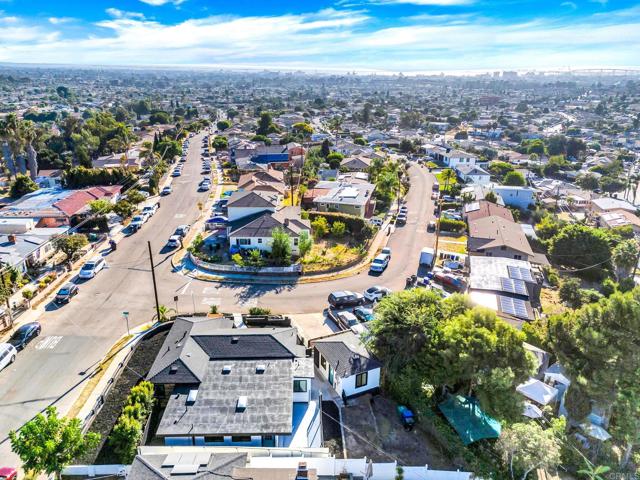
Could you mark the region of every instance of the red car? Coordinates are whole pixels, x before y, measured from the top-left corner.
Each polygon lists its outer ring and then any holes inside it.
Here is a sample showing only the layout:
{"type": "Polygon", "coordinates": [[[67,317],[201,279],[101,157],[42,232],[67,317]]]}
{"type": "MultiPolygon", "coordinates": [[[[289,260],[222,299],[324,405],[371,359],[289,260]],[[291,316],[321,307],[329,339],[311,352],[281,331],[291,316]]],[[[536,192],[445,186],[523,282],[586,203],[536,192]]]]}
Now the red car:
{"type": "Polygon", "coordinates": [[[17,469],[9,467],[0,467],[0,480],[16,480],[17,478],[17,469]]]}

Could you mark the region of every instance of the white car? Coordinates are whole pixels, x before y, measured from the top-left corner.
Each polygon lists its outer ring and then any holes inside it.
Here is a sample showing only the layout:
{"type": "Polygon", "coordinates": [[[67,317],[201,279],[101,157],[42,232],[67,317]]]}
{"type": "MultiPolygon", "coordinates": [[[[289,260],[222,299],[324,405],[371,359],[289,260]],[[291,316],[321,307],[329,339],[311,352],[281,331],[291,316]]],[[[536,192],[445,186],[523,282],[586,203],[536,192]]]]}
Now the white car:
{"type": "Polygon", "coordinates": [[[95,257],[84,264],[81,269],[78,276],[82,279],[90,279],[96,276],[96,274],[106,267],[106,263],[103,257],[95,257]]]}
{"type": "Polygon", "coordinates": [[[15,361],[17,353],[16,348],[12,345],[8,343],[2,343],[0,346],[0,370],[4,369],[7,366],[11,364],[15,361]]]}
{"type": "Polygon", "coordinates": [[[391,257],[391,248],[389,247],[385,247],[381,249],[381,254],[384,254],[388,256],[390,261],[391,257]]]}
{"type": "Polygon", "coordinates": [[[152,216],[156,213],[160,206],[159,203],[155,203],[144,207],[142,211],[142,214],[147,215],[147,217],[151,217],[152,216]]]}
{"type": "Polygon", "coordinates": [[[374,286],[364,291],[364,296],[367,300],[371,302],[375,302],[380,300],[390,293],[391,293],[391,290],[385,287],[379,286],[374,286]]]}
{"type": "Polygon", "coordinates": [[[370,272],[382,272],[386,269],[388,265],[390,260],[390,256],[386,254],[382,253],[374,258],[370,266],[370,272]]]}
{"type": "Polygon", "coordinates": [[[140,215],[135,215],[132,219],[130,225],[132,229],[136,230],[142,227],[143,224],[147,221],[148,217],[146,214],[138,214],[140,215]]]}
{"type": "Polygon", "coordinates": [[[167,246],[171,248],[177,248],[181,246],[181,236],[179,235],[172,235],[167,242],[167,246]]]}
{"type": "Polygon", "coordinates": [[[162,190],[160,194],[160,195],[165,196],[170,195],[172,192],[172,187],[170,186],[165,186],[162,190]]]}

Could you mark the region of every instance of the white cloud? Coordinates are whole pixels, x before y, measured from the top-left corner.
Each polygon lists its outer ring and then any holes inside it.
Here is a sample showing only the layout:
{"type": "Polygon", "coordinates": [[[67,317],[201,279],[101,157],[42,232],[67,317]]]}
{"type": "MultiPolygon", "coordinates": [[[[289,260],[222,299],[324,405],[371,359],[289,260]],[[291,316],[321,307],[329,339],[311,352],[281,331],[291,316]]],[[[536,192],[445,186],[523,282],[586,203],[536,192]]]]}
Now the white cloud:
{"type": "Polygon", "coordinates": [[[149,5],[156,6],[161,6],[170,3],[177,5],[183,4],[185,0],[140,0],[140,1],[149,5]]]}
{"type": "Polygon", "coordinates": [[[48,20],[50,24],[56,25],[65,24],[74,21],[74,19],[70,17],[49,17],[48,20]]]}
{"type": "Polygon", "coordinates": [[[380,22],[365,11],[327,9],[312,13],[249,17],[217,16],[188,20],[169,25],[145,18],[142,14],[108,9],[109,18],[96,23],[99,29],[90,36],[79,38],[66,38],[51,26],[30,25],[22,21],[0,29],[0,61],[122,65],[190,65],[238,68],[264,68],[418,72],[507,68],[551,68],[614,65],[625,66],[638,64],[637,52],[640,48],[640,17],[625,13],[589,17],[569,22],[540,18],[517,24],[501,24],[491,19],[466,14],[454,15],[425,15],[403,18],[400,26],[379,27],[380,22]]]}
{"type": "Polygon", "coordinates": [[[573,10],[577,9],[577,4],[572,1],[566,1],[561,3],[561,6],[569,8],[573,10]]]}

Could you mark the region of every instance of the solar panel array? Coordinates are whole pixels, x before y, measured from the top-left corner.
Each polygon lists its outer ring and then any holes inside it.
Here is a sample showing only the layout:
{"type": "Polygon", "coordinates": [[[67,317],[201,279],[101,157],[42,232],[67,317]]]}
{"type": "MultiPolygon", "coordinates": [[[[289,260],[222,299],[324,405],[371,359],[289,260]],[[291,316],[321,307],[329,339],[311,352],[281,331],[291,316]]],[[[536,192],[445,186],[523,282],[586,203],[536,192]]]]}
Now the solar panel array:
{"type": "Polygon", "coordinates": [[[509,297],[499,296],[500,306],[501,311],[505,313],[519,318],[528,319],[529,317],[527,310],[525,301],[518,299],[514,299],[509,297]]]}
{"type": "Polygon", "coordinates": [[[501,284],[501,290],[505,292],[518,294],[519,295],[528,295],[525,282],[522,280],[513,279],[509,278],[504,278],[500,278],[501,284]]]}
{"type": "Polygon", "coordinates": [[[510,278],[513,279],[522,280],[526,282],[534,283],[534,280],[529,269],[524,268],[515,266],[507,266],[510,278]]]}

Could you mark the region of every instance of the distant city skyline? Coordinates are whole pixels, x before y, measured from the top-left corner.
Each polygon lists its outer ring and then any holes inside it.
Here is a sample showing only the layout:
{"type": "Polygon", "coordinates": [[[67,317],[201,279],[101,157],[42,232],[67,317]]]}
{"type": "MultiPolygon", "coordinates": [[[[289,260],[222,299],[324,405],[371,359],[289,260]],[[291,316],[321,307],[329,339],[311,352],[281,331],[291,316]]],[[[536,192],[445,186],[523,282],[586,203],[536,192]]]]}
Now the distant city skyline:
{"type": "Polygon", "coordinates": [[[588,1],[408,0],[352,0],[292,2],[286,1],[260,2],[251,1],[221,2],[201,0],[110,0],[48,2],[40,1],[0,0],[0,62],[78,65],[205,67],[240,69],[279,69],[283,70],[426,73],[448,72],[463,73],[497,70],[558,70],[607,67],[640,68],[640,4],[628,1],[606,0],[588,1]]]}

